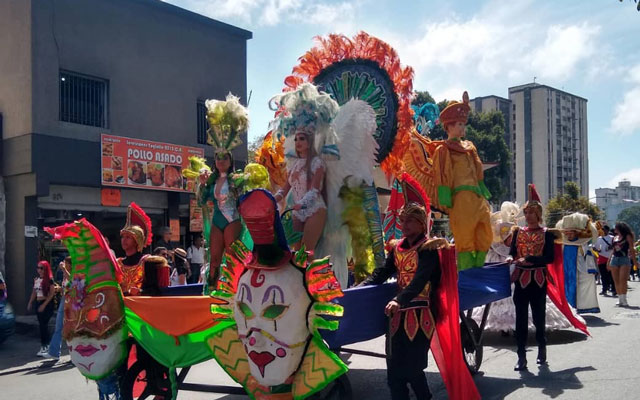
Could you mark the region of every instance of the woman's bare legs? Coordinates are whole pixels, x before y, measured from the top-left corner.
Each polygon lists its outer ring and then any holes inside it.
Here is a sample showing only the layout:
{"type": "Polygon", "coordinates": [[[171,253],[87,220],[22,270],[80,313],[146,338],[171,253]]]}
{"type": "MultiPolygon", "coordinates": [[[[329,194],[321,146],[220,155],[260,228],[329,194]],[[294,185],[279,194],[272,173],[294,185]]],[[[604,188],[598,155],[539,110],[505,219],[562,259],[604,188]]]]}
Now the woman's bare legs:
{"type": "Polygon", "coordinates": [[[211,228],[209,245],[210,253],[210,258],[208,282],[210,290],[215,290],[217,281],[218,280],[219,270],[222,258],[222,254],[224,250],[224,234],[219,228],[212,224],[211,228]]]}
{"type": "Polygon", "coordinates": [[[323,232],[324,227],[327,217],[327,209],[320,209],[317,211],[305,221],[304,226],[303,232],[302,243],[307,251],[314,251],[317,244],[323,232]]]}

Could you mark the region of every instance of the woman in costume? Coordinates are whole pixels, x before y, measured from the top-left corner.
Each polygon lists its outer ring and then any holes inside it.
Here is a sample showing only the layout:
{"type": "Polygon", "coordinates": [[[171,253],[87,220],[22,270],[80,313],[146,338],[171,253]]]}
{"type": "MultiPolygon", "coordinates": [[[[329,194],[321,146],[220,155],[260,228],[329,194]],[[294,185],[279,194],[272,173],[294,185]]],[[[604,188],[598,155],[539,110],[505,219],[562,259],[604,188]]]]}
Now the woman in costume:
{"type": "Polygon", "coordinates": [[[597,230],[587,214],[574,213],[564,217],[556,224],[556,228],[562,231],[564,279],[565,294],[570,305],[577,309],[578,313],[600,313],[600,308],[598,303],[595,276],[597,272],[596,259],[590,248],[597,238],[597,230]]]}
{"type": "Polygon", "coordinates": [[[228,94],[225,101],[207,100],[205,104],[207,108],[208,134],[208,143],[214,147],[215,164],[212,172],[209,168],[203,168],[200,172],[198,194],[198,201],[204,208],[210,199],[213,203],[213,213],[210,223],[209,242],[210,262],[209,287],[214,287],[218,277],[224,251],[241,235],[242,225],[236,206],[239,190],[232,177],[234,164],[232,150],[242,143],[239,136],[248,129],[248,116],[247,109],[240,104],[238,97],[228,94]]]}
{"type": "Polygon", "coordinates": [[[624,222],[617,222],[614,229],[615,235],[613,244],[614,250],[608,264],[608,269],[611,271],[618,297],[618,306],[628,306],[627,297],[627,283],[629,278],[630,270],[633,265],[637,265],[637,260],[634,245],[634,236],[630,227],[624,222]]]}
{"type": "Polygon", "coordinates": [[[50,336],[48,327],[48,323],[54,311],[53,297],[55,293],[53,289],[53,276],[49,262],[45,261],[40,261],[37,265],[37,271],[38,275],[35,279],[31,296],[27,306],[27,310],[31,310],[34,303],[36,304],[36,312],[39,325],[41,345],[41,348],[37,355],[43,357],[48,353],[50,336]]]}
{"type": "Polygon", "coordinates": [[[272,101],[278,111],[275,122],[277,135],[285,138],[284,144],[287,161],[287,180],[283,188],[278,191],[275,196],[276,201],[281,202],[290,192],[293,212],[293,227],[295,231],[302,232],[301,240],[293,245],[296,250],[303,246],[308,251],[314,251],[323,231],[327,216],[327,206],[323,197],[325,174],[327,166],[320,155],[338,157],[338,149],[334,140],[331,145],[323,142],[323,138],[336,138],[331,123],[338,111],[338,105],[328,94],[318,91],[316,87],[310,84],[304,84],[297,90],[277,96],[272,101]]]}

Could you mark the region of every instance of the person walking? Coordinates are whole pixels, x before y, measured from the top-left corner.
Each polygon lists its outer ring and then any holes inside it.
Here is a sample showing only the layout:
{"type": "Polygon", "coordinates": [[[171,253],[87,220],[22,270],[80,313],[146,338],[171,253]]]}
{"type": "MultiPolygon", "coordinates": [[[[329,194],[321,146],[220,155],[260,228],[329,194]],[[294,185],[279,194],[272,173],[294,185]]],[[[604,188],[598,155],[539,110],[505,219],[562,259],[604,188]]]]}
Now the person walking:
{"type": "Polygon", "coordinates": [[[186,257],[189,262],[190,266],[191,273],[187,283],[191,284],[194,283],[198,283],[202,266],[205,262],[205,250],[203,244],[203,237],[199,235],[194,238],[193,244],[187,249],[187,255],[186,257]]]}
{"type": "Polygon", "coordinates": [[[56,316],[56,322],[54,332],[48,347],[48,351],[43,357],[58,360],[61,353],[62,336],[62,332],[64,320],[64,309],[66,290],[69,280],[69,272],[71,269],[71,257],[67,256],[61,264],[59,268],[62,270],[63,275],[60,290],[61,295],[56,316]]]}
{"type": "Polygon", "coordinates": [[[37,277],[35,278],[32,293],[27,308],[32,309],[35,301],[35,309],[39,325],[40,333],[41,348],[36,355],[42,357],[46,355],[49,351],[48,347],[50,339],[48,327],[48,323],[53,313],[54,306],[52,301],[55,293],[53,289],[53,277],[50,265],[48,261],[40,261],[37,265],[37,277]]]}
{"type": "Polygon", "coordinates": [[[618,294],[618,306],[628,306],[627,297],[627,287],[631,267],[637,264],[636,255],[634,245],[634,236],[630,227],[624,222],[616,222],[614,231],[615,235],[613,242],[613,253],[609,259],[608,268],[612,275],[616,290],[618,294]]]}
{"type": "Polygon", "coordinates": [[[611,272],[607,268],[607,264],[613,252],[613,242],[614,238],[608,225],[604,225],[602,229],[604,233],[600,236],[599,236],[594,246],[594,248],[599,254],[597,261],[602,284],[602,288],[600,295],[606,296],[608,291],[613,296],[617,296],[615,285],[614,286],[611,272]]]}

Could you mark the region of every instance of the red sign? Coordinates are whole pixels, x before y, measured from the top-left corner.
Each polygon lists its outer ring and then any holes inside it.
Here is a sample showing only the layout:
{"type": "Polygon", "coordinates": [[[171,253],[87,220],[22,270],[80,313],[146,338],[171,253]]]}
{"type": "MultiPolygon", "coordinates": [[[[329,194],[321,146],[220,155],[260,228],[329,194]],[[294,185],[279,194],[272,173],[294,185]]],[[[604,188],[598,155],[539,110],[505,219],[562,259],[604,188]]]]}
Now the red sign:
{"type": "Polygon", "coordinates": [[[120,189],[104,188],[101,191],[101,202],[103,206],[113,206],[117,207],[121,205],[121,193],[120,189]]]}
{"type": "Polygon", "coordinates": [[[193,192],[196,183],[192,180],[188,180],[182,176],[182,168],[188,168],[190,156],[204,157],[204,149],[184,146],[102,134],[101,139],[101,159],[102,185],[171,191],[182,191],[193,192]]]}

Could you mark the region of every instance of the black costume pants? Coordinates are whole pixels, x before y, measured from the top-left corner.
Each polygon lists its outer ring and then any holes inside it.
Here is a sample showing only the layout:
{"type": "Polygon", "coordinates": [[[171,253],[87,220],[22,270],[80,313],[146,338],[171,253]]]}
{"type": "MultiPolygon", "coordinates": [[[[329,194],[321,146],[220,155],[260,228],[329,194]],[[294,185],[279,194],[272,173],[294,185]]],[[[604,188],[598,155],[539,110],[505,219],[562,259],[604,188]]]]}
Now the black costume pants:
{"type": "Polygon", "coordinates": [[[411,342],[404,329],[404,314],[401,319],[400,327],[391,338],[388,332],[386,337],[387,367],[387,382],[391,392],[391,400],[410,400],[408,385],[410,385],[418,400],[426,400],[432,398],[424,371],[427,366],[430,341],[426,336],[422,330],[419,330],[415,338],[411,342]]]}
{"type": "Polygon", "coordinates": [[[198,283],[198,282],[200,275],[202,264],[193,263],[189,265],[191,270],[191,275],[188,280],[188,283],[191,284],[198,283]]]}
{"type": "Polygon", "coordinates": [[[531,307],[533,321],[536,331],[536,339],[538,346],[546,346],[545,324],[546,308],[546,299],[547,285],[546,280],[541,288],[534,280],[528,284],[526,288],[522,288],[519,282],[515,282],[515,288],[513,298],[516,310],[516,333],[517,351],[519,357],[525,357],[526,353],[526,345],[528,333],[528,308],[531,307]]]}
{"type": "Polygon", "coordinates": [[[608,271],[606,267],[608,265],[605,263],[603,264],[599,264],[598,267],[600,273],[602,286],[602,292],[606,294],[606,291],[610,291],[613,293],[617,292],[614,286],[612,276],[610,271],[608,271]]]}

